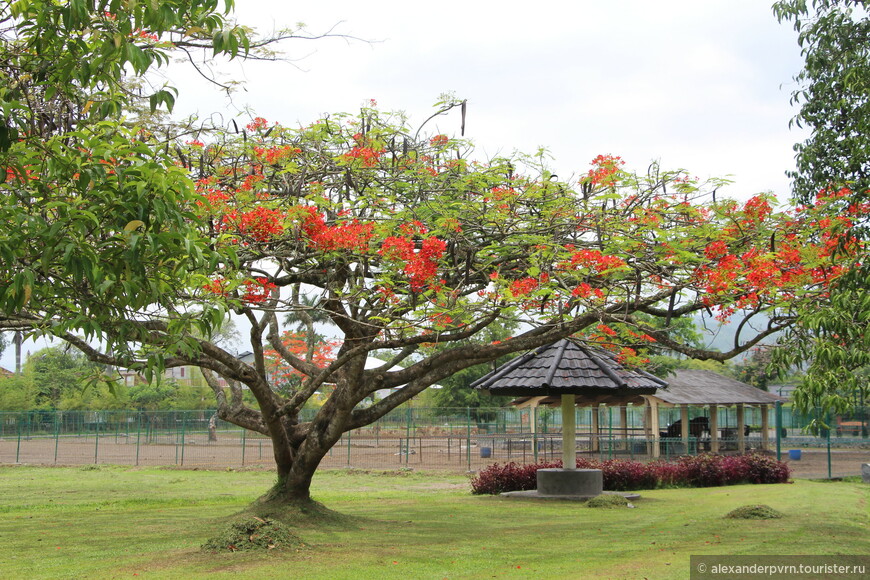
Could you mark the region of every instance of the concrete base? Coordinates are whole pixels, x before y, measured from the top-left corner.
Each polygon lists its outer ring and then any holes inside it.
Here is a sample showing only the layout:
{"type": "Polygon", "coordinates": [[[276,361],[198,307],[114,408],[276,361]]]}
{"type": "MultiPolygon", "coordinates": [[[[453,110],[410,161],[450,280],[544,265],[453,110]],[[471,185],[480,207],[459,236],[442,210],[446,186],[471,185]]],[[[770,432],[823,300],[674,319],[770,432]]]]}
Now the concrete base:
{"type": "MultiPolygon", "coordinates": [[[[499,495],[501,497],[513,499],[548,500],[586,502],[594,496],[552,495],[542,495],[535,489],[530,491],[522,491],[504,492],[499,495]]],[[[603,491],[600,495],[619,495],[629,500],[636,500],[641,497],[639,493],[628,492],[603,491]]]]}
{"type": "Polygon", "coordinates": [[[862,464],[862,481],[865,483],[870,483],[870,463],[864,463],[866,464],[862,464]]]}
{"type": "Polygon", "coordinates": [[[603,487],[603,475],[601,470],[595,469],[576,469],[546,468],[537,471],[537,494],[544,496],[560,496],[593,497],[602,493],[603,487]]]}

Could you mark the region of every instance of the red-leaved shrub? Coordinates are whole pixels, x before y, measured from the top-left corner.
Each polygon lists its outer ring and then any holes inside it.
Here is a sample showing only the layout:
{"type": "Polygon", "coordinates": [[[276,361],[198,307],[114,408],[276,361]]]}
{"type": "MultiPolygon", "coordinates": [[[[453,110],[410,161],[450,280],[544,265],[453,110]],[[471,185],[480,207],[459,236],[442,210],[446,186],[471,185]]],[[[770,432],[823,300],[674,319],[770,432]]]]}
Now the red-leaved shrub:
{"type": "MultiPolygon", "coordinates": [[[[705,487],[751,483],[784,483],[788,481],[789,467],[784,463],[760,454],[725,456],[706,453],[701,455],[682,457],[673,462],[657,461],[642,463],[637,461],[614,459],[600,462],[582,458],[577,460],[577,469],[602,469],[604,490],[627,491],[665,487],[705,487]]],[[[472,493],[477,494],[497,494],[507,491],[532,490],[536,488],[536,473],[538,469],[562,467],[561,461],[523,465],[512,462],[505,464],[494,464],[482,470],[471,479],[472,493]]]]}

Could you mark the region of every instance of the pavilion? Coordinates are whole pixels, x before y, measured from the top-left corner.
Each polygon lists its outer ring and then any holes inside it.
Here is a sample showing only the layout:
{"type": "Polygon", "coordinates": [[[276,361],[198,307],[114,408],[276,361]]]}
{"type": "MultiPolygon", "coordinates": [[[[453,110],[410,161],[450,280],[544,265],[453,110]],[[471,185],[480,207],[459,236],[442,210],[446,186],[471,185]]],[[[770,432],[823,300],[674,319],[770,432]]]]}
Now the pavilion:
{"type": "MultiPolygon", "coordinates": [[[[690,411],[694,409],[694,413],[706,417],[709,428],[709,450],[716,453],[724,448],[723,443],[733,443],[736,439],[736,451],[743,454],[746,450],[746,429],[745,412],[747,408],[754,407],[760,409],[761,421],[761,448],[765,450],[770,448],[769,408],[779,402],[786,402],[784,398],[711,371],[687,369],[678,369],[667,380],[667,388],[659,387],[652,393],[606,393],[597,389],[581,390],[575,393],[575,406],[599,408],[611,406],[618,407],[620,418],[617,432],[622,439],[629,439],[627,405],[644,406],[643,432],[652,457],[660,456],[661,446],[656,443],[666,425],[660,425],[660,409],[678,409],[680,414],[678,438],[684,450],[690,450],[690,439],[694,434],[690,433],[690,411]],[[727,426],[719,425],[719,411],[723,408],[735,408],[736,425],[727,426]]],[[[559,401],[552,395],[527,395],[515,399],[512,403],[518,408],[535,408],[539,406],[555,406],[559,401]]],[[[596,450],[603,435],[599,421],[599,413],[593,411],[590,438],[592,450],[596,450]]],[[[537,426],[532,421],[532,430],[536,431],[537,426]]]]}

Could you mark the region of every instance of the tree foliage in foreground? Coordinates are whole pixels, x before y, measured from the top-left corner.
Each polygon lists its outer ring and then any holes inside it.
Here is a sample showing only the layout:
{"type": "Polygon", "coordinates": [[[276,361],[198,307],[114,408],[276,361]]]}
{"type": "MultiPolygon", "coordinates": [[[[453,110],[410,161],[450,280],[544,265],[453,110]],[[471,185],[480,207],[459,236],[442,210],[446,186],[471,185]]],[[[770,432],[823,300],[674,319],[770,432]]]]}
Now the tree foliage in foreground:
{"type": "MultiPolygon", "coordinates": [[[[41,318],[52,321],[52,332],[74,331],[111,339],[116,353],[125,353],[129,340],[141,339],[142,329],[125,323],[134,313],[157,309],[185,289],[187,273],[217,263],[206,242],[191,225],[198,217],[190,210],[196,194],[186,171],[176,165],[172,150],[174,130],[154,126],[142,127],[124,116],[145,106],[153,110],[171,110],[178,92],[169,85],[152,85],[145,75],[181,56],[204,75],[198,54],[213,57],[275,58],[269,50],[270,43],[295,36],[290,30],[262,40],[227,19],[234,0],[169,0],[160,2],[0,0],[0,294],[0,322],[6,328],[27,328],[30,324],[5,315],[24,312],[30,303],[38,303],[41,318]]],[[[197,328],[202,335],[212,332],[225,313],[214,311],[185,317],[182,312],[173,312],[173,325],[197,328]]]]}
{"type": "Polygon", "coordinates": [[[870,144],[866,137],[870,130],[870,21],[862,0],[782,0],[774,4],[774,12],[779,20],[791,22],[797,32],[805,65],[795,79],[798,85],[792,96],[792,102],[800,107],[793,123],[812,131],[806,141],[795,145],[796,157],[796,171],[792,172],[794,197],[804,203],[812,203],[821,188],[849,185],[856,201],[866,201],[870,182],[870,144]]]}
{"type": "MultiPolygon", "coordinates": [[[[792,172],[794,197],[801,203],[817,206],[819,198],[834,196],[839,198],[827,223],[841,222],[843,231],[866,240],[870,184],[870,141],[866,138],[870,125],[870,22],[864,2],[852,0],[783,0],[774,4],[774,11],[779,20],[792,22],[805,60],[803,69],[796,78],[798,86],[791,99],[801,107],[794,122],[812,130],[807,140],[796,145],[796,171],[792,172]]],[[[870,396],[870,389],[860,370],[870,364],[870,262],[864,248],[855,257],[851,271],[832,286],[824,308],[810,307],[800,315],[799,322],[786,335],[774,358],[782,369],[806,364],[806,374],[794,395],[795,406],[806,412],[818,407],[842,413],[870,396]]]]}

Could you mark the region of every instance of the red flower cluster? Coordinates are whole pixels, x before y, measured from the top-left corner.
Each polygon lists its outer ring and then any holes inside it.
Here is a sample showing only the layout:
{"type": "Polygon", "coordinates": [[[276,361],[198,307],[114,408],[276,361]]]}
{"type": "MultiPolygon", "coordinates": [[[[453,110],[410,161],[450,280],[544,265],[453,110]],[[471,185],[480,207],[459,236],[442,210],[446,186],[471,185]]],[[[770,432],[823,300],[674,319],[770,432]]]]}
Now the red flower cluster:
{"type": "Polygon", "coordinates": [[[253,174],[245,177],[242,184],[238,187],[239,191],[248,192],[252,191],[255,184],[261,182],[266,178],[261,174],[253,174]]]}
{"type": "Polygon", "coordinates": [[[635,349],[628,347],[621,347],[616,356],[616,361],[622,364],[637,366],[649,363],[649,358],[645,357],[639,356],[635,349]]]}
{"type": "Polygon", "coordinates": [[[250,280],[247,280],[243,283],[244,291],[242,295],[242,300],[249,303],[258,304],[263,302],[268,299],[272,291],[277,286],[264,277],[258,277],[250,280]]]}
{"type": "Polygon", "coordinates": [[[435,237],[431,237],[423,239],[420,249],[415,252],[415,244],[410,238],[398,236],[390,236],[385,239],[379,252],[386,260],[405,261],[404,273],[408,276],[412,290],[419,291],[432,281],[437,273],[438,262],[443,255],[446,248],[446,242],[435,237]]]}
{"type": "Polygon", "coordinates": [[[533,291],[538,287],[539,283],[537,279],[530,277],[514,280],[511,284],[510,290],[514,297],[523,296],[533,291]]]}
{"type": "Polygon", "coordinates": [[[142,40],[150,42],[157,42],[159,39],[158,35],[141,29],[137,29],[132,33],[130,35],[131,38],[138,40],[142,40]]]}
{"type": "Polygon", "coordinates": [[[254,147],[253,149],[255,158],[268,164],[275,164],[288,157],[301,153],[301,149],[295,147],[289,146],[271,147],[272,148],[261,147],[254,147]]]}
{"type": "Polygon", "coordinates": [[[6,167],[6,173],[5,182],[18,181],[22,182],[26,180],[37,180],[39,179],[37,175],[35,175],[31,169],[25,169],[25,173],[26,174],[22,175],[15,169],[11,167],[6,167]]]}
{"type": "Polygon", "coordinates": [[[226,286],[227,284],[227,280],[223,278],[218,278],[214,280],[203,285],[203,289],[209,292],[217,295],[224,296],[227,294],[226,286]]]}
{"type": "Polygon", "coordinates": [[[584,249],[578,251],[571,256],[570,263],[570,267],[576,268],[581,267],[585,267],[598,274],[603,274],[616,269],[626,266],[626,262],[617,256],[609,255],[605,255],[598,250],[590,249],[584,249]]]}
{"type": "Polygon", "coordinates": [[[604,299],[604,294],[602,290],[598,288],[593,288],[588,284],[584,282],[577,286],[572,292],[572,296],[578,298],[587,298],[593,295],[599,299],[604,299]]]}
{"type": "Polygon", "coordinates": [[[728,248],[727,244],[723,241],[714,241],[709,244],[705,250],[705,257],[708,259],[713,260],[721,258],[728,254],[728,248]]]}
{"type": "Polygon", "coordinates": [[[362,147],[356,146],[343,155],[347,160],[360,159],[365,167],[374,167],[383,151],[384,150],[377,150],[370,147],[362,147]]]}
{"type": "Polygon", "coordinates": [[[602,186],[613,185],[616,181],[616,176],[621,165],[625,165],[620,156],[604,155],[599,155],[592,160],[593,168],[589,170],[586,179],[593,185],[602,186]]]}
{"type": "Polygon", "coordinates": [[[617,332],[605,324],[597,324],[596,328],[599,332],[612,337],[617,335],[617,332]]]}
{"type": "Polygon", "coordinates": [[[261,206],[251,211],[242,213],[234,210],[225,216],[222,221],[225,227],[233,227],[241,234],[249,237],[258,242],[266,242],[282,234],[284,230],[282,223],[284,215],[279,211],[266,208],[261,206]]]}
{"type": "Polygon", "coordinates": [[[252,132],[266,127],[268,123],[266,119],[261,117],[255,117],[250,123],[246,125],[246,129],[252,132]]]}
{"type": "Polygon", "coordinates": [[[434,147],[442,147],[448,144],[450,138],[445,135],[436,135],[430,139],[430,144],[434,147]]]}
{"type": "Polygon", "coordinates": [[[380,157],[385,152],[383,148],[375,148],[367,144],[366,140],[360,133],[353,136],[357,143],[353,148],[342,156],[348,162],[359,159],[365,167],[372,167],[376,165],[380,157]]]}
{"type": "Polygon", "coordinates": [[[760,224],[772,213],[772,209],[770,205],[764,197],[757,195],[748,200],[744,206],[743,211],[745,216],[743,220],[743,224],[760,224]]]}
{"type": "Polygon", "coordinates": [[[362,223],[355,219],[332,226],[326,224],[324,216],[311,207],[302,208],[304,215],[302,222],[302,231],[310,240],[313,247],[318,250],[323,251],[348,250],[362,252],[366,252],[370,242],[374,235],[374,223],[362,223]]]}

